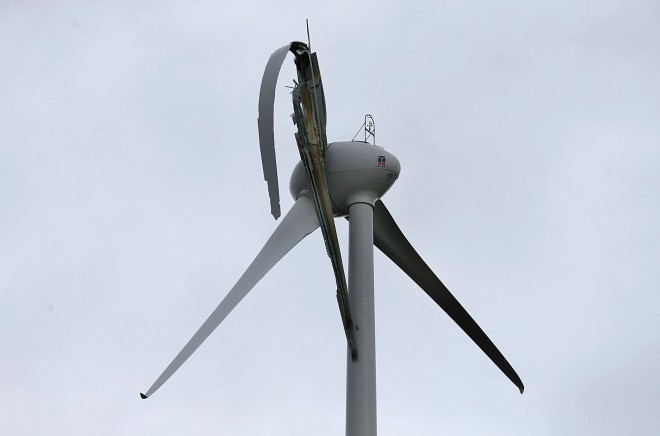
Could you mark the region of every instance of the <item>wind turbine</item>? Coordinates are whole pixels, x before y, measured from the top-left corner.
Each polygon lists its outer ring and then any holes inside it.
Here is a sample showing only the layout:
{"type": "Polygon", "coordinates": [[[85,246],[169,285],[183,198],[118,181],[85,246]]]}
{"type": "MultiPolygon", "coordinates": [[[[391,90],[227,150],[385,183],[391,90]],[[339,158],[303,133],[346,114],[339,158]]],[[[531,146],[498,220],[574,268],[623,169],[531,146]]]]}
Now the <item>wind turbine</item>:
{"type": "Polygon", "coordinates": [[[268,62],[261,83],[258,126],[263,169],[269,192],[271,212],[276,220],[280,215],[278,178],[274,145],[273,116],[276,82],[287,52],[294,54],[298,79],[292,92],[293,118],[298,131],[295,135],[301,159],[294,169],[290,181],[290,190],[295,202],[244,274],[194,335],[149,389],[139,395],[144,399],[150,396],[169,379],[272,267],[306,236],[320,227],[336,280],[338,304],[347,341],[347,398],[346,434],[350,436],[376,436],[376,392],[373,249],[374,245],[395,263],[437,303],[515,385],[523,392],[523,383],[512,367],[484,332],[422,259],[405,237],[381,199],[399,176],[400,164],[396,157],[381,147],[362,141],[351,141],[327,143],[325,99],[317,57],[306,43],[293,42],[273,52],[268,62]],[[334,224],[335,217],[346,217],[349,222],[349,261],[347,286],[340,249],[334,224]]]}

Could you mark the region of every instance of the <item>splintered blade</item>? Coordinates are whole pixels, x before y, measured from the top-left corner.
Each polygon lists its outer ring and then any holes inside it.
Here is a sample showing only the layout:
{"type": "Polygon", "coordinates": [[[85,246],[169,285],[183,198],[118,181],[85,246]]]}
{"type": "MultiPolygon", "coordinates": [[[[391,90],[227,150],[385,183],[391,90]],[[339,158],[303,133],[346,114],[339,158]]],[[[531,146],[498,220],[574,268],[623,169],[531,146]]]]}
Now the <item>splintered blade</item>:
{"type": "Polygon", "coordinates": [[[303,79],[313,92],[311,96],[314,109],[314,122],[316,133],[321,135],[321,145],[324,154],[326,143],[325,129],[326,121],[326,109],[325,100],[321,78],[315,53],[309,54],[306,44],[299,42],[292,42],[273,52],[268,61],[263,75],[260,90],[258,108],[258,124],[260,148],[264,178],[267,183],[270,201],[271,212],[276,220],[281,215],[276,157],[274,145],[274,109],[275,93],[278,76],[287,53],[291,51],[299,58],[299,53],[305,53],[302,61],[298,62],[301,66],[303,79]]]}
{"type": "Polygon", "coordinates": [[[524,386],[519,376],[493,343],[479,326],[422,259],[406,238],[383,203],[379,199],[374,206],[374,245],[379,249],[395,263],[429,295],[479,347],[512,382],[517,386],[522,394],[524,390],[524,386]]]}
{"type": "MultiPolygon", "coordinates": [[[[296,138],[311,190],[312,196],[327,252],[330,259],[337,286],[337,300],[348,344],[353,361],[357,360],[358,353],[348,295],[348,291],[339,244],[336,231],[332,209],[328,193],[324,167],[318,148],[310,147],[304,131],[300,126],[296,138]]],[[[299,109],[294,102],[294,114],[299,115],[299,109]]]]}
{"type": "Polygon", "coordinates": [[[294,54],[298,77],[300,83],[299,87],[302,92],[302,112],[305,130],[312,146],[319,147],[323,159],[325,159],[325,153],[327,145],[326,128],[327,117],[326,116],[326,106],[323,86],[316,53],[310,53],[307,46],[303,43],[299,42],[293,42],[291,46],[291,50],[294,54]]]}
{"type": "Polygon", "coordinates": [[[337,286],[337,298],[348,345],[353,360],[357,359],[358,353],[348,296],[348,292],[342,259],[334,222],[334,218],[326,181],[324,160],[327,143],[325,128],[325,103],[316,54],[310,54],[305,43],[293,43],[291,49],[296,57],[296,65],[300,84],[294,90],[292,94],[293,98],[294,116],[298,130],[295,136],[308,179],[327,252],[330,259],[337,286]]]}
{"type": "Polygon", "coordinates": [[[264,178],[267,183],[270,200],[271,212],[276,220],[281,215],[276,157],[274,145],[274,124],[273,117],[276,85],[280,70],[284,60],[292,44],[288,44],[275,51],[268,60],[262,79],[259,97],[258,109],[259,113],[258,118],[258,124],[260,147],[264,178]]]}

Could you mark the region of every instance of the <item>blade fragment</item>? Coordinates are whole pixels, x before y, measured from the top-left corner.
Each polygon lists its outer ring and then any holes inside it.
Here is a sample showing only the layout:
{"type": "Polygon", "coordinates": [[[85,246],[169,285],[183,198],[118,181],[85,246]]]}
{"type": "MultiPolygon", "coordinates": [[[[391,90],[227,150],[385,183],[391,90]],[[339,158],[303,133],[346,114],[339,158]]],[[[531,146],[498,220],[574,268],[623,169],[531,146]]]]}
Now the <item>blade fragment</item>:
{"type": "Polygon", "coordinates": [[[271,213],[276,220],[281,215],[276,157],[274,145],[274,111],[275,93],[278,76],[285,58],[292,44],[288,44],[272,53],[267,63],[262,79],[260,90],[258,108],[258,124],[260,147],[264,178],[267,183],[270,201],[271,213]]]}

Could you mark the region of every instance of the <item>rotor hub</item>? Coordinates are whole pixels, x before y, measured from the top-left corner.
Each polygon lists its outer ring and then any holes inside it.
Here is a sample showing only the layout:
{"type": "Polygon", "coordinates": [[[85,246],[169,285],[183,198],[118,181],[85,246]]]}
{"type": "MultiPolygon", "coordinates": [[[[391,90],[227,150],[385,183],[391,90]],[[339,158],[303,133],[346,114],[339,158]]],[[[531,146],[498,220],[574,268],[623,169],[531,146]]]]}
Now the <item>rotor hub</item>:
{"type": "MultiPolygon", "coordinates": [[[[361,202],[372,204],[384,195],[398,178],[400,173],[400,163],[396,157],[381,147],[360,141],[347,141],[328,144],[325,166],[329,194],[335,216],[347,216],[349,204],[361,202]]],[[[290,191],[295,200],[310,189],[304,166],[301,160],[294,169],[290,181],[290,191]]]]}

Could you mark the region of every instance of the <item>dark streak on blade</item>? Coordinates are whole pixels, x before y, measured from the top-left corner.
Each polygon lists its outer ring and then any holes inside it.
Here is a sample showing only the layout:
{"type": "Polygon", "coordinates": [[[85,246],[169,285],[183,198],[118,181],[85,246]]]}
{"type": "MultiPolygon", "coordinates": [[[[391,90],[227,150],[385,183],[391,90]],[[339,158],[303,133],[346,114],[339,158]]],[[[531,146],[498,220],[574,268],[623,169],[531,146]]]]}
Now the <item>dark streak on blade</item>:
{"type": "Polygon", "coordinates": [[[519,376],[489,338],[423,260],[405,237],[384,204],[379,199],[374,206],[374,245],[379,249],[395,263],[429,295],[456,323],[519,389],[522,395],[524,386],[519,376]]]}

